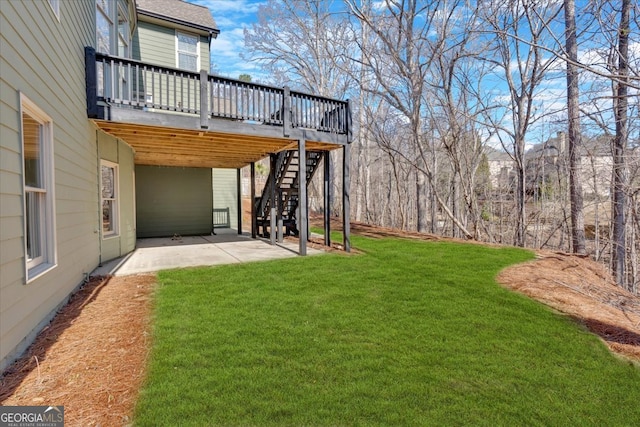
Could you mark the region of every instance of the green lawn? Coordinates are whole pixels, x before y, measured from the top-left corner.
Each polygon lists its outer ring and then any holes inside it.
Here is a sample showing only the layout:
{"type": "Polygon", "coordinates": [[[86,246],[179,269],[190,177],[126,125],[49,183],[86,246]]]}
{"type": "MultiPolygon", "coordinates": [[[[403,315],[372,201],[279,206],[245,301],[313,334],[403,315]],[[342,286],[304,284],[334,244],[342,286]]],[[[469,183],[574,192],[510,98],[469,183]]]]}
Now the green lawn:
{"type": "Polygon", "coordinates": [[[135,424],[141,426],[229,426],[472,425],[609,426],[638,425],[640,420],[640,369],[611,356],[599,340],[568,319],[535,302],[501,288],[493,280],[498,271],[508,265],[531,259],[533,254],[524,250],[487,248],[483,246],[406,240],[353,238],[354,245],[366,253],[355,256],[335,254],[240,265],[168,271],[159,274],[160,285],[155,297],[153,342],[148,377],[136,407],[135,424]]]}

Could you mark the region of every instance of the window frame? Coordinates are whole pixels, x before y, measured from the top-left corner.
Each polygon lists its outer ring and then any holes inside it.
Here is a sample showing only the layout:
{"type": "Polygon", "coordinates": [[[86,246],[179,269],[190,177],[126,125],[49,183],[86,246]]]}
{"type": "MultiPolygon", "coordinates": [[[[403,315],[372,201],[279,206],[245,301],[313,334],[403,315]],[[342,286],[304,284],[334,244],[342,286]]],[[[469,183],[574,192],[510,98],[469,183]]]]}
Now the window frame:
{"type": "Polygon", "coordinates": [[[135,24],[135,15],[131,8],[131,3],[125,0],[95,0],[95,18],[96,32],[95,47],[97,52],[129,58],[132,58],[132,45],[133,31],[135,24]],[[102,52],[99,42],[100,27],[98,17],[103,17],[108,28],[108,52],[102,52]],[[121,39],[126,52],[122,56],[120,45],[121,39]],[[126,23],[126,28],[121,33],[121,26],[120,22],[126,23]]]}
{"type": "Polygon", "coordinates": [[[176,68],[187,71],[194,72],[199,72],[201,67],[200,42],[201,44],[200,36],[197,34],[187,32],[175,29],[175,48],[176,64],[176,68]],[[179,50],[179,35],[194,38],[196,39],[196,70],[189,70],[180,66],[180,54],[182,53],[193,56],[193,52],[187,52],[179,50]]]}
{"type": "Polygon", "coordinates": [[[130,58],[131,56],[131,24],[130,17],[127,12],[126,8],[124,8],[120,1],[117,4],[116,20],[115,29],[117,34],[116,35],[117,42],[116,43],[117,47],[116,54],[123,57],[130,58]],[[126,23],[126,27],[124,32],[121,32],[120,17],[121,15],[126,23]],[[120,49],[120,45],[121,41],[125,52],[125,53],[121,55],[120,49]]]}
{"type": "Polygon", "coordinates": [[[113,238],[119,236],[119,226],[120,222],[119,213],[119,200],[120,196],[119,183],[119,164],[102,159],[100,160],[100,190],[101,224],[101,234],[103,239],[113,238]],[[113,197],[107,198],[104,197],[103,186],[103,174],[102,172],[105,167],[113,170],[113,197]],[[106,231],[104,227],[104,218],[103,214],[104,210],[104,201],[112,201],[111,212],[112,214],[111,229],[106,231]]]}
{"type": "Polygon", "coordinates": [[[115,25],[113,15],[114,13],[113,8],[117,9],[117,5],[113,4],[110,0],[95,0],[96,9],[95,19],[96,29],[96,51],[111,55],[114,51],[114,43],[115,45],[115,52],[117,52],[117,42],[113,42],[117,39],[117,35],[113,33],[118,31],[115,25]],[[108,52],[103,52],[100,50],[99,39],[98,35],[101,27],[98,24],[98,13],[106,19],[109,30],[108,35],[108,52]],[[108,7],[108,10],[103,7],[103,5],[108,7]]]}
{"type": "Polygon", "coordinates": [[[20,92],[20,123],[23,193],[23,220],[24,263],[26,283],[31,282],[58,265],[57,264],[55,210],[55,192],[53,120],[40,108],[24,94],[20,92]],[[24,115],[28,116],[39,124],[40,128],[39,139],[40,160],[38,165],[41,182],[39,187],[27,185],[26,170],[25,163],[26,159],[24,115]],[[29,244],[28,240],[30,224],[37,224],[39,236],[37,240],[39,255],[33,258],[29,258],[29,244]],[[33,216],[28,214],[29,199],[31,194],[38,194],[37,199],[38,215],[33,222],[33,216]]]}
{"type": "Polygon", "coordinates": [[[48,0],[48,4],[49,4],[59,22],[60,20],[60,6],[61,0],[48,0]]]}

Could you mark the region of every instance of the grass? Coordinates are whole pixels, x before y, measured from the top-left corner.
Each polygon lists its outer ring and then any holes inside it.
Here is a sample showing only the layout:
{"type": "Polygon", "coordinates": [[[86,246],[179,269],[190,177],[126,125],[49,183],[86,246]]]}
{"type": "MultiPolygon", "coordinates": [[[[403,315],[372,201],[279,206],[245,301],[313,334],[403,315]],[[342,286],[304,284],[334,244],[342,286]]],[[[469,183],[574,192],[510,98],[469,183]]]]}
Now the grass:
{"type": "Polygon", "coordinates": [[[635,425],[640,418],[640,369],[611,356],[599,340],[571,321],[535,302],[501,288],[493,280],[500,268],[533,258],[528,251],[439,242],[354,238],[354,244],[366,254],[356,256],[326,255],[269,262],[161,272],[155,303],[154,336],[148,376],[136,409],[135,424],[140,426],[355,425],[542,425],[635,425]]]}

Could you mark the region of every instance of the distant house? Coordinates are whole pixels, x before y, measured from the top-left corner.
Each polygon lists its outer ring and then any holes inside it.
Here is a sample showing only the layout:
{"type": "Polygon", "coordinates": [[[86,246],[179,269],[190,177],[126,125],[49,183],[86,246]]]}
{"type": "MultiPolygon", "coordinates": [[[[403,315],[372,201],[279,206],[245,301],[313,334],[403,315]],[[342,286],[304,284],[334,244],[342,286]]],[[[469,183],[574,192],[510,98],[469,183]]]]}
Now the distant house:
{"type": "MultiPolygon", "coordinates": [[[[568,150],[566,136],[563,132],[558,132],[556,136],[547,140],[542,144],[536,145],[526,152],[526,158],[528,185],[531,191],[538,190],[544,185],[548,188],[555,188],[568,185],[568,150]]],[[[581,178],[584,198],[600,197],[608,197],[610,193],[612,168],[611,137],[601,136],[592,138],[583,137],[580,160],[581,160],[581,178]]]]}
{"type": "Polygon", "coordinates": [[[507,191],[512,185],[514,177],[514,162],[512,157],[506,152],[489,147],[485,147],[485,154],[486,154],[489,167],[490,181],[493,189],[496,190],[507,191]]]}
{"type": "MultiPolygon", "coordinates": [[[[15,360],[71,294],[99,264],[134,251],[137,237],[212,233],[216,220],[241,232],[239,169],[268,157],[272,165],[265,192],[252,203],[252,234],[274,235],[274,220],[282,219],[300,233],[300,254],[306,252],[307,209],[306,184],[330,150],[343,149],[346,166],[349,160],[350,128],[349,102],[209,75],[210,46],[219,32],[208,9],[181,0],[9,1],[1,2],[0,75],[2,113],[0,127],[0,370],[15,360]],[[226,219],[213,219],[217,208],[226,212],[226,219]]],[[[344,192],[345,243],[348,247],[348,193],[344,192]]],[[[344,178],[348,189],[348,166],[344,178]]]]}
{"type": "MultiPolygon", "coordinates": [[[[561,187],[566,189],[568,184],[568,157],[566,135],[562,132],[558,132],[554,137],[550,138],[543,143],[535,145],[525,152],[526,184],[527,192],[532,195],[553,191],[557,191],[561,187]]],[[[584,138],[581,156],[582,171],[581,176],[584,196],[588,198],[597,196],[602,197],[608,197],[610,193],[612,166],[611,145],[610,137],[601,136],[593,138],[584,138]]],[[[515,163],[509,154],[505,152],[488,148],[487,153],[492,185],[495,189],[500,188],[505,189],[515,185],[515,163]]]]}

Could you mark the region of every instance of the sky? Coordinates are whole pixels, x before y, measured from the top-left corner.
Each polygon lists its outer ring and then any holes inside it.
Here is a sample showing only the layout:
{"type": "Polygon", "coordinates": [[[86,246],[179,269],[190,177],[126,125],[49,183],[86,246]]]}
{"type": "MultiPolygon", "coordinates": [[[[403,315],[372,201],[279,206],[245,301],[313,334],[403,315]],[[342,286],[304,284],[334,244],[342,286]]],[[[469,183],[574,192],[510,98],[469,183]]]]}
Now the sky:
{"type": "Polygon", "coordinates": [[[201,5],[209,8],[218,26],[220,33],[217,38],[211,42],[211,58],[216,66],[215,73],[226,77],[237,78],[241,74],[246,73],[256,77],[261,75],[260,68],[256,64],[244,60],[239,56],[244,50],[244,30],[257,20],[256,14],[259,6],[267,2],[263,0],[186,0],[192,3],[201,5]]]}
{"type": "MultiPolygon", "coordinates": [[[[211,60],[215,64],[214,73],[227,77],[238,78],[240,74],[248,74],[252,76],[254,81],[268,82],[269,78],[260,68],[258,64],[242,59],[240,54],[246,51],[244,44],[244,30],[257,21],[257,14],[259,6],[267,3],[267,0],[185,0],[206,7],[211,11],[220,31],[219,37],[211,42],[211,60]]],[[[565,83],[563,70],[556,70],[562,73],[553,73],[562,77],[554,79],[547,78],[536,99],[543,104],[538,108],[547,112],[565,108],[565,83]]],[[[555,133],[557,125],[553,125],[552,118],[544,121],[533,143],[542,141],[555,133]]],[[[506,96],[503,83],[497,82],[496,89],[499,93],[496,97],[506,96]]],[[[640,45],[634,45],[632,50],[640,52],[640,45]]],[[[584,75],[582,79],[593,79],[591,75],[584,75]]],[[[497,139],[494,135],[492,143],[497,144],[497,139]]],[[[589,52],[581,52],[583,56],[589,52]]],[[[509,102],[507,97],[504,102],[509,102]]]]}

